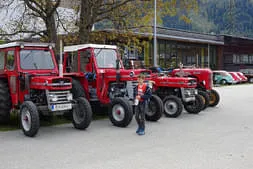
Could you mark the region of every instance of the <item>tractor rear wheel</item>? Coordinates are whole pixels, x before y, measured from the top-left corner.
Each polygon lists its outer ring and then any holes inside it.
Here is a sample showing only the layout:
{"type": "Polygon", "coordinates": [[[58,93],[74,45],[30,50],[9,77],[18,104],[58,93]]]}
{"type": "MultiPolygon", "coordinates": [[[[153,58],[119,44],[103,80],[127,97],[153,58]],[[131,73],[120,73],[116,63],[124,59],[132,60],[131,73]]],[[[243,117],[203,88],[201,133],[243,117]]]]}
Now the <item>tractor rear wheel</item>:
{"type": "Polygon", "coordinates": [[[207,108],[209,106],[210,98],[207,92],[203,91],[198,91],[198,93],[203,101],[204,103],[202,109],[203,110],[207,108]]]}
{"type": "Polygon", "coordinates": [[[113,99],[109,108],[108,114],[109,116],[110,121],[111,119],[112,124],[118,127],[125,127],[129,125],[133,117],[133,110],[132,106],[129,101],[123,98],[119,97],[114,99],[113,99]]]}
{"type": "Polygon", "coordinates": [[[23,132],[26,136],[33,137],[36,135],[39,129],[40,125],[40,120],[38,111],[36,106],[33,102],[29,101],[25,101],[21,106],[20,111],[20,122],[23,132]]]}
{"type": "Polygon", "coordinates": [[[164,109],[164,113],[166,117],[171,117],[175,118],[179,116],[182,113],[183,107],[181,100],[178,97],[174,96],[170,95],[172,96],[168,96],[163,99],[164,109]]]}
{"type": "Polygon", "coordinates": [[[0,80],[0,124],[3,123],[8,123],[10,119],[11,101],[12,103],[11,99],[8,86],[8,82],[3,80],[0,80]]]}
{"type": "Polygon", "coordinates": [[[152,95],[152,98],[151,96],[150,101],[148,105],[148,110],[145,114],[145,117],[147,121],[157,121],[161,118],[163,111],[163,103],[161,99],[156,95],[152,95]]]}
{"type": "Polygon", "coordinates": [[[80,97],[76,99],[76,104],[72,111],[73,120],[72,121],[73,124],[76,129],[80,129],[82,130],[87,128],[90,124],[92,120],[92,110],[90,104],[87,100],[88,99],[82,98],[84,97],[80,97]]]}
{"type": "Polygon", "coordinates": [[[187,112],[191,114],[198,114],[202,109],[204,103],[200,96],[199,95],[195,95],[195,101],[191,101],[184,104],[184,107],[187,112]]]}
{"type": "Polygon", "coordinates": [[[210,99],[209,106],[214,107],[219,103],[220,99],[220,97],[217,91],[213,89],[212,89],[210,93],[210,99]]]}

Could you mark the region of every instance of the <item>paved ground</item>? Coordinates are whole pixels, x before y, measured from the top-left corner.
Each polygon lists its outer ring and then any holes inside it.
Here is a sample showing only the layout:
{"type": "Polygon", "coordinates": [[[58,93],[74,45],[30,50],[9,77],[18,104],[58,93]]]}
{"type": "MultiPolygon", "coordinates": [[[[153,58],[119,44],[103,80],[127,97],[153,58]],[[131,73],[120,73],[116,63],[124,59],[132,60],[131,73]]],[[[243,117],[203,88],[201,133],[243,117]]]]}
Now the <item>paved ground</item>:
{"type": "Polygon", "coordinates": [[[147,132],[145,136],[138,136],[135,134],[136,124],[134,120],[129,127],[123,129],[112,126],[108,120],[101,120],[93,122],[89,129],[85,131],[80,131],[73,129],[72,125],[63,125],[55,127],[47,127],[41,128],[36,138],[30,138],[23,136],[22,131],[0,132],[0,160],[0,169],[89,169],[186,169],[253,169],[253,113],[252,109],[253,101],[253,85],[243,85],[241,86],[234,86],[217,88],[221,96],[221,103],[215,108],[209,108],[198,115],[190,115],[185,113],[177,119],[162,118],[158,123],[147,123],[147,132]]]}

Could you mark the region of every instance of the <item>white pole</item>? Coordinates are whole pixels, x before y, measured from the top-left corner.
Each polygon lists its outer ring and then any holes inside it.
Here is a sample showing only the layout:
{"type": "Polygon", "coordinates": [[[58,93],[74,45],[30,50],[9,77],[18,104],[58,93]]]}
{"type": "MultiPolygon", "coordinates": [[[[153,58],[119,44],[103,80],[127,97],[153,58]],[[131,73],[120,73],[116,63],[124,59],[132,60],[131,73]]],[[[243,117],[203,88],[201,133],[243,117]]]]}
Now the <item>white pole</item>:
{"type": "Polygon", "coordinates": [[[154,2],[154,66],[157,66],[157,46],[156,31],[156,0],[154,2]]]}
{"type": "Polygon", "coordinates": [[[60,41],[60,55],[59,68],[59,76],[62,77],[63,77],[63,71],[62,58],[62,48],[63,50],[62,45],[62,38],[60,41]]]}
{"type": "Polygon", "coordinates": [[[210,44],[208,44],[208,68],[210,68],[210,44]]]}

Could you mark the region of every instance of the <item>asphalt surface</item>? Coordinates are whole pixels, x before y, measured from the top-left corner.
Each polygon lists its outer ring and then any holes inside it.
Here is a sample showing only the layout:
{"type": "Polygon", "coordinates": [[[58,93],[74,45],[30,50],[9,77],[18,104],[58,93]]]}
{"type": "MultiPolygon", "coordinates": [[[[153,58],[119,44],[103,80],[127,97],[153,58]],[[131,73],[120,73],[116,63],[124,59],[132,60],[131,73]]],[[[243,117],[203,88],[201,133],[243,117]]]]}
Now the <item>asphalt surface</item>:
{"type": "Polygon", "coordinates": [[[198,115],[190,115],[185,112],[178,119],[163,118],[157,123],[146,122],[147,127],[145,136],[138,136],[135,132],[137,126],[135,120],[126,128],[119,128],[112,126],[108,119],[95,121],[91,125],[86,131],[79,131],[74,129],[71,124],[49,127],[41,127],[36,138],[29,138],[24,136],[21,130],[6,132],[0,132],[0,169],[253,169],[253,112],[252,108],[253,104],[253,85],[241,85],[239,86],[233,86],[216,88],[219,92],[221,96],[221,102],[216,108],[209,108],[198,115]]]}

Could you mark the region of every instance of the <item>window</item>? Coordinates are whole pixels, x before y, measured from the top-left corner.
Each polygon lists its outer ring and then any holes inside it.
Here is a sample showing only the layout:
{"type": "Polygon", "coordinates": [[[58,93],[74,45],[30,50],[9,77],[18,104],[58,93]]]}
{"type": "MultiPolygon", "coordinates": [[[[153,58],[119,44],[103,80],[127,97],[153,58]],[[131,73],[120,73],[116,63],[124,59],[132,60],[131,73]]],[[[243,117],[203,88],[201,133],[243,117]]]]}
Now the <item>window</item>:
{"type": "Polygon", "coordinates": [[[14,70],[15,64],[14,55],[14,51],[8,51],[7,54],[7,61],[6,66],[8,70],[14,70]]]}
{"type": "Polygon", "coordinates": [[[51,52],[47,50],[21,50],[20,53],[20,64],[21,68],[26,70],[30,70],[45,69],[43,70],[50,69],[54,69],[54,61],[53,63],[51,52]]]}
{"type": "Polygon", "coordinates": [[[94,51],[97,64],[99,68],[116,68],[116,66],[117,54],[115,50],[109,49],[95,49],[94,51]]]}
{"type": "Polygon", "coordinates": [[[84,51],[80,51],[80,64],[81,70],[82,72],[86,72],[87,71],[86,68],[87,64],[90,62],[90,58],[89,60],[91,54],[90,51],[91,50],[86,50],[84,51]]]}
{"type": "Polygon", "coordinates": [[[5,53],[4,52],[0,52],[0,69],[4,69],[4,65],[5,61],[4,56],[5,53]]]}
{"type": "Polygon", "coordinates": [[[233,54],[233,63],[236,64],[253,64],[253,55],[243,54],[238,55],[240,54],[233,54]]]}
{"type": "Polygon", "coordinates": [[[66,66],[66,71],[69,72],[78,72],[78,57],[77,52],[72,52],[70,53],[66,53],[68,54],[66,66]]]}

